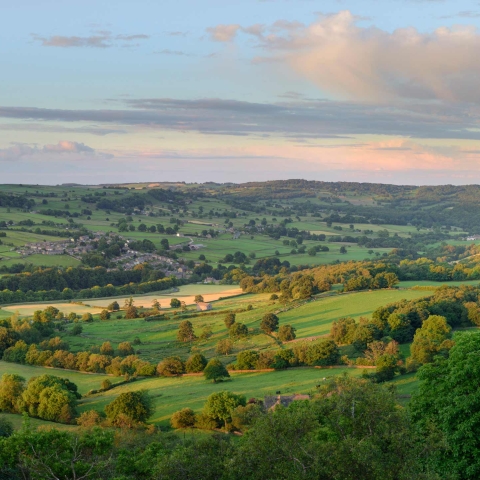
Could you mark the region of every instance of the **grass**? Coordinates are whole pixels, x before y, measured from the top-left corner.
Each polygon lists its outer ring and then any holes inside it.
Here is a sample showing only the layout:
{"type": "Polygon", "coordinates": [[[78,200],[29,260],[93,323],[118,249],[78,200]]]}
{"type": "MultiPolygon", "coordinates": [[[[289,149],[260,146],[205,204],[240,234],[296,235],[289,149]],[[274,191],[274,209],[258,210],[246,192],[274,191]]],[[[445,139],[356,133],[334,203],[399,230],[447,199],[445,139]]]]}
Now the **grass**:
{"type": "MultiPolygon", "coordinates": [[[[21,258],[17,255],[11,259],[5,260],[0,261],[0,265],[11,266],[11,265],[20,263],[25,264],[32,264],[35,266],[41,266],[50,267],[54,266],[69,267],[78,266],[80,265],[80,261],[68,255],[49,255],[36,254],[21,258]]],[[[4,256],[2,252],[0,256],[4,256]]]]}
{"type": "Polygon", "coordinates": [[[421,291],[409,290],[396,290],[381,290],[360,292],[320,298],[301,307],[284,313],[279,313],[280,324],[290,324],[297,329],[297,338],[321,335],[325,335],[329,333],[332,322],[342,317],[348,316],[358,319],[361,317],[369,317],[376,308],[405,299],[412,299],[419,298],[428,294],[421,291]]]}
{"type": "Polygon", "coordinates": [[[480,283],[480,281],[478,280],[454,281],[438,282],[426,280],[424,281],[403,281],[399,282],[398,286],[402,288],[410,288],[418,286],[425,287],[432,287],[437,288],[443,285],[446,285],[451,287],[465,285],[478,286],[480,283]]]}

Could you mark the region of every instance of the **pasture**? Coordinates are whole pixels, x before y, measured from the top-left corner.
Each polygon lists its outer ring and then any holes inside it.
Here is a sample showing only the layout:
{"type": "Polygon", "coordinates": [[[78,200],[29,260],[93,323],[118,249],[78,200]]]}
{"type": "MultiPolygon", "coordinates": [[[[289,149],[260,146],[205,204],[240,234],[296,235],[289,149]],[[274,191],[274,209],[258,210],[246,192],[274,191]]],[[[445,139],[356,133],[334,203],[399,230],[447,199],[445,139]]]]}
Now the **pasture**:
{"type": "MultiPolygon", "coordinates": [[[[159,377],[143,378],[131,383],[80,399],[79,412],[94,409],[101,411],[120,394],[129,391],[147,390],[153,399],[155,410],[150,422],[162,428],[169,428],[169,421],[172,414],[182,408],[192,408],[197,414],[201,411],[208,396],[215,392],[227,390],[244,395],[248,399],[253,397],[262,399],[267,395],[274,395],[278,390],[283,394],[303,393],[315,395],[315,387],[329,378],[343,374],[358,377],[362,374],[362,368],[323,368],[302,367],[272,372],[231,373],[231,379],[217,384],[205,381],[203,376],[186,376],[169,378],[159,377]]],[[[84,373],[39,367],[24,366],[0,361],[0,376],[4,373],[16,373],[27,379],[37,375],[47,374],[67,377],[77,385],[80,393],[85,394],[91,389],[99,387],[106,375],[84,373]]],[[[398,394],[409,395],[415,390],[417,384],[416,377],[412,374],[396,377],[393,383],[398,385],[398,394]]],[[[32,426],[42,425],[57,426],[54,423],[32,420],[32,426]]],[[[21,422],[21,416],[9,416],[18,427],[21,422]]],[[[110,377],[112,381],[120,380],[110,377]]]]}

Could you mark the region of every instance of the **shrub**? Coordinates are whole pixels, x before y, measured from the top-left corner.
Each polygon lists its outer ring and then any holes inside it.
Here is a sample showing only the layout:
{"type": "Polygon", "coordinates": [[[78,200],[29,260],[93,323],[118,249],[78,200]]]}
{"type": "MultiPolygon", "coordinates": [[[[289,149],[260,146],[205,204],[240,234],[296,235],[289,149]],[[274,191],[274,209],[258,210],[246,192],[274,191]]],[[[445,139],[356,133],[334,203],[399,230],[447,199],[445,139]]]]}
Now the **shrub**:
{"type": "Polygon", "coordinates": [[[181,304],[180,300],[176,299],[177,298],[172,298],[170,302],[171,309],[172,308],[180,308],[181,304]]]}
{"type": "Polygon", "coordinates": [[[153,411],[151,400],[146,391],[137,391],[131,392],[122,393],[113,401],[105,407],[105,411],[108,418],[114,425],[120,425],[130,421],[135,423],[144,422],[152,415],[153,411]]]}
{"type": "Polygon", "coordinates": [[[102,310],[102,312],[100,314],[100,319],[104,321],[107,320],[109,320],[111,315],[110,316],[110,312],[107,310],[102,310]]]}
{"type": "Polygon", "coordinates": [[[286,324],[288,325],[284,325],[280,326],[278,333],[278,338],[283,342],[294,340],[296,337],[296,332],[295,334],[296,329],[290,325],[286,324]]]}
{"type": "Polygon", "coordinates": [[[183,342],[192,341],[197,338],[196,337],[194,333],[193,327],[192,323],[188,320],[183,320],[179,325],[179,327],[177,335],[177,340],[183,342]]]}
{"type": "Polygon", "coordinates": [[[4,417],[0,417],[0,438],[5,438],[10,437],[13,433],[14,431],[13,424],[4,417]]]}
{"type": "Polygon", "coordinates": [[[91,313],[84,313],[81,318],[81,321],[89,323],[94,321],[93,317],[91,313]]]}
{"type": "Polygon", "coordinates": [[[106,341],[101,345],[100,350],[99,350],[102,355],[106,355],[113,356],[114,354],[114,350],[109,341],[106,341]]]}
{"type": "Polygon", "coordinates": [[[133,319],[138,318],[138,310],[136,306],[132,305],[131,305],[127,307],[125,311],[125,319],[133,319]]]}
{"type": "Polygon", "coordinates": [[[227,329],[231,329],[229,328],[234,324],[236,319],[236,315],[233,313],[228,313],[225,317],[224,322],[227,329]]]}
{"type": "Polygon", "coordinates": [[[157,373],[162,376],[169,377],[177,376],[183,374],[185,370],[184,364],[180,358],[176,356],[171,356],[173,357],[168,357],[161,361],[157,366],[157,373]]]}
{"type": "Polygon", "coordinates": [[[83,330],[83,329],[82,325],[78,324],[75,324],[72,329],[71,332],[72,335],[77,336],[81,334],[83,330]]]}
{"type": "Polygon", "coordinates": [[[230,327],[229,332],[230,337],[235,339],[244,337],[248,336],[248,327],[245,325],[241,323],[235,323],[230,327]]]}
{"type": "Polygon", "coordinates": [[[230,377],[229,373],[222,363],[218,359],[214,358],[208,362],[203,372],[206,380],[213,380],[214,383],[216,383],[224,378],[230,377]]]}
{"type": "Polygon", "coordinates": [[[101,415],[98,411],[92,409],[84,412],[76,420],[78,425],[85,428],[89,428],[94,427],[100,425],[103,419],[101,415]]]}
{"type": "Polygon", "coordinates": [[[223,339],[218,342],[216,346],[216,353],[224,355],[227,355],[231,353],[233,349],[233,342],[229,339],[223,339]]]}
{"type": "Polygon", "coordinates": [[[200,353],[196,353],[189,357],[185,365],[185,368],[188,373],[197,373],[202,372],[207,364],[207,361],[205,357],[201,354],[200,353]]]}
{"type": "Polygon", "coordinates": [[[252,350],[246,350],[239,353],[237,357],[236,369],[241,370],[248,370],[255,369],[259,357],[258,353],[252,350]]]}
{"type": "Polygon", "coordinates": [[[101,390],[106,391],[112,388],[112,382],[108,379],[106,379],[102,381],[101,386],[101,390]]]}
{"type": "Polygon", "coordinates": [[[113,301],[115,302],[110,303],[107,307],[108,310],[113,311],[118,311],[120,308],[120,306],[117,301],[113,301]]]}
{"type": "Polygon", "coordinates": [[[193,410],[189,408],[185,408],[178,411],[173,414],[170,421],[172,427],[176,429],[193,427],[196,421],[195,414],[193,410]]]}
{"type": "Polygon", "coordinates": [[[277,330],[278,328],[279,321],[278,317],[274,314],[272,313],[268,313],[264,315],[260,324],[260,329],[264,331],[265,333],[269,334],[277,330]]]}
{"type": "Polygon", "coordinates": [[[134,350],[130,343],[131,342],[121,342],[118,346],[118,351],[121,356],[125,356],[134,354],[134,350]]]}

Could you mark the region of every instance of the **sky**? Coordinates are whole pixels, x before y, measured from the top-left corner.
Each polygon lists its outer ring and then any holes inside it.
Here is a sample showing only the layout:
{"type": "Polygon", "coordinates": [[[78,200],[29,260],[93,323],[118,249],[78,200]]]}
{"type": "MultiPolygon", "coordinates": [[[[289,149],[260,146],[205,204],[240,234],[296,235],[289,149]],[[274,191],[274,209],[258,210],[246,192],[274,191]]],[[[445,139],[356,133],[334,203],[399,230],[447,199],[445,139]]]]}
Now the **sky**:
{"type": "Polygon", "coordinates": [[[469,0],[209,0],[0,0],[0,183],[50,184],[184,181],[189,182],[237,182],[297,178],[313,180],[376,182],[400,184],[480,184],[480,2],[469,0]]]}

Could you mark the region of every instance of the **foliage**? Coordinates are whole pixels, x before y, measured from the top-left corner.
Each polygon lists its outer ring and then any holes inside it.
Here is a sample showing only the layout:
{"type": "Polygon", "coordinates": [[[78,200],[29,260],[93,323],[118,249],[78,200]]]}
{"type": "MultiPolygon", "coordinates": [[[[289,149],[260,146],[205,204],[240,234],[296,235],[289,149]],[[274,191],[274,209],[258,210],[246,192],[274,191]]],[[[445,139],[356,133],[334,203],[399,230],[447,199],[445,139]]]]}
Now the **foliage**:
{"type": "Polygon", "coordinates": [[[265,333],[270,334],[278,329],[279,320],[277,316],[275,314],[271,313],[266,313],[262,318],[260,325],[260,329],[264,331],[265,333]]]}
{"type": "Polygon", "coordinates": [[[171,423],[172,427],[176,429],[193,427],[196,421],[195,414],[193,410],[189,408],[185,408],[174,413],[171,418],[171,423]]]}
{"type": "Polygon", "coordinates": [[[105,407],[105,412],[109,420],[115,425],[119,425],[125,421],[125,417],[133,423],[145,423],[153,413],[153,407],[152,402],[146,391],[132,391],[130,392],[122,393],[114,400],[105,407]]]}
{"type": "Polygon", "coordinates": [[[185,366],[182,360],[177,356],[171,356],[173,357],[168,357],[161,361],[157,366],[157,372],[159,375],[167,377],[176,376],[183,374],[185,370],[185,366]]]}
{"type": "Polygon", "coordinates": [[[233,412],[239,405],[246,406],[246,400],[244,396],[235,394],[228,391],[223,391],[210,394],[204,407],[204,413],[215,420],[223,421],[227,431],[227,424],[230,420],[233,412]]]}
{"type": "Polygon", "coordinates": [[[207,360],[206,359],[202,354],[198,353],[196,353],[189,357],[185,365],[185,369],[187,373],[197,373],[202,372],[207,364],[207,360]]]}
{"type": "Polygon", "coordinates": [[[213,380],[214,384],[215,383],[231,376],[230,375],[225,367],[219,359],[213,358],[207,364],[203,371],[206,380],[213,380]]]}

